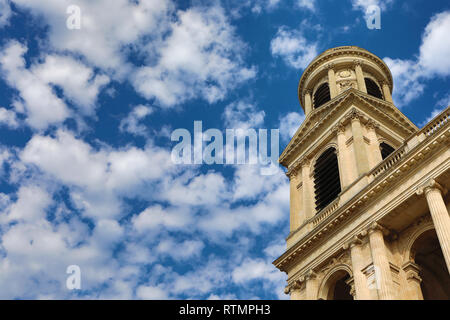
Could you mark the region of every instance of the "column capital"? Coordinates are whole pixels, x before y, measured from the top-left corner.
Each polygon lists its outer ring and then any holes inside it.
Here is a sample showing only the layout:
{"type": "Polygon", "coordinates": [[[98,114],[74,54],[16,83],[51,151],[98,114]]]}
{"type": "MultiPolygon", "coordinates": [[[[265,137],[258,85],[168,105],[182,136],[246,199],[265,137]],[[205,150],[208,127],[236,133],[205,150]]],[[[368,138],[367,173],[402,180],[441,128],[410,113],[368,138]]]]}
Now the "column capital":
{"type": "Polygon", "coordinates": [[[339,123],[334,126],[333,125],[332,132],[334,133],[341,134],[345,133],[345,125],[341,122],[339,123]]]}
{"type": "Polygon", "coordinates": [[[417,189],[416,194],[419,195],[425,194],[426,195],[431,191],[435,190],[439,190],[442,194],[444,194],[448,191],[445,188],[433,179],[431,179],[417,189]]]}
{"type": "Polygon", "coordinates": [[[311,157],[303,157],[305,158],[301,159],[301,161],[300,165],[302,168],[306,166],[306,167],[310,166],[311,161],[311,157]]]}
{"type": "Polygon", "coordinates": [[[346,250],[350,248],[350,249],[356,246],[360,246],[363,243],[361,238],[360,235],[355,235],[343,245],[343,249],[346,250]]]}
{"type": "Polygon", "coordinates": [[[369,235],[375,232],[380,231],[381,231],[384,236],[388,235],[389,234],[389,230],[384,227],[378,223],[377,222],[373,222],[368,228],[367,231],[369,235]]]}
{"type": "Polygon", "coordinates": [[[309,94],[311,97],[312,93],[312,89],[305,89],[303,93],[303,97],[304,97],[309,94]]]}
{"type": "Polygon", "coordinates": [[[375,120],[369,119],[366,125],[368,129],[372,130],[380,128],[379,127],[379,125],[374,121],[375,120]]]}
{"type": "Polygon", "coordinates": [[[335,65],[335,64],[331,62],[329,63],[324,66],[325,70],[333,70],[333,69],[335,65]]]}
{"type": "Polygon", "coordinates": [[[353,59],[353,64],[355,67],[358,66],[362,66],[363,63],[362,60],[356,59],[354,61],[353,59]]]}
{"type": "Polygon", "coordinates": [[[289,170],[285,173],[287,177],[291,180],[291,179],[295,179],[298,175],[298,167],[295,167],[289,170]]]}
{"type": "Polygon", "coordinates": [[[359,121],[363,118],[363,114],[356,110],[352,110],[347,116],[346,118],[350,119],[352,121],[359,121]]]}
{"type": "Polygon", "coordinates": [[[318,276],[317,275],[313,270],[309,270],[304,277],[305,281],[313,280],[314,279],[318,276]]]}
{"type": "Polygon", "coordinates": [[[296,279],[298,280],[294,280],[291,284],[289,284],[285,287],[284,292],[286,294],[290,294],[293,290],[297,290],[301,289],[304,283],[304,279],[296,279]]]}

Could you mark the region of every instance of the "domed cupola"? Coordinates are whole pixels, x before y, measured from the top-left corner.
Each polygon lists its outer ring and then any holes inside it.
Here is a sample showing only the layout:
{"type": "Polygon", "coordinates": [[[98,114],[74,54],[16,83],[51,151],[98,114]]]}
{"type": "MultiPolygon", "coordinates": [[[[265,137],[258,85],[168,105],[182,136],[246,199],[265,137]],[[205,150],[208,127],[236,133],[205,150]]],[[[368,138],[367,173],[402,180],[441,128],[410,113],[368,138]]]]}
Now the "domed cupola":
{"type": "Polygon", "coordinates": [[[299,82],[298,92],[300,103],[307,116],[312,111],[320,108],[329,101],[347,90],[351,88],[358,90],[373,97],[392,103],[392,99],[391,95],[393,88],[393,82],[391,73],[388,67],[380,58],[366,50],[355,46],[344,46],[326,50],[312,61],[305,70],[299,82]]]}

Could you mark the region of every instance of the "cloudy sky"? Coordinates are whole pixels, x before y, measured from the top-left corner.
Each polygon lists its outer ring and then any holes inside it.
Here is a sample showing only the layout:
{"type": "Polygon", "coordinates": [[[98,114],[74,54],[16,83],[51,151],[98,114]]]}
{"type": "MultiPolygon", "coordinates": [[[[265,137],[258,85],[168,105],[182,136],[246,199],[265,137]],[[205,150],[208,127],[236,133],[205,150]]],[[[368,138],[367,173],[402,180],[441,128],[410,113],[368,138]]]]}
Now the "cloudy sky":
{"type": "Polygon", "coordinates": [[[261,175],[258,165],[182,165],[173,163],[171,133],[179,127],[193,133],[195,120],[202,121],[203,129],[216,128],[220,130],[242,128],[280,129],[280,153],[304,117],[297,99],[297,84],[303,70],[318,53],[335,46],[356,45],[375,53],[389,65],[394,77],[394,99],[397,106],[419,127],[450,103],[450,4],[444,0],[341,0],[232,0],[214,1],[132,0],[0,0],[0,298],[177,299],[284,299],[285,276],[270,263],[284,251],[284,240],[289,231],[289,186],[281,167],[272,175],[261,175]],[[373,3],[381,8],[381,30],[368,30],[365,19],[367,7],[373,3]],[[67,268],[75,264],[81,269],[81,290],[69,290],[66,286],[67,268]],[[75,7],[81,9],[81,22],[79,30],[73,17],[75,7]]]}

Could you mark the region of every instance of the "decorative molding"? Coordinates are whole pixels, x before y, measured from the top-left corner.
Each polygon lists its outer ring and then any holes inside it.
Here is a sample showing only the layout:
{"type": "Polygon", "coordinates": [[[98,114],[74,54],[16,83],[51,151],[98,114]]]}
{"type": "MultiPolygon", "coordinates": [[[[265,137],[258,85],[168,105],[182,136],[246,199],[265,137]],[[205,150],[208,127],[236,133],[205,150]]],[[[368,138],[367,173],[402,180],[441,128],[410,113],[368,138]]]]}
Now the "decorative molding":
{"type": "Polygon", "coordinates": [[[424,185],[420,186],[417,190],[417,195],[427,194],[429,192],[433,190],[438,189],[444,196],[447,192],[447,190],[440,184],[433,179],[429,179],[424,185]]]}

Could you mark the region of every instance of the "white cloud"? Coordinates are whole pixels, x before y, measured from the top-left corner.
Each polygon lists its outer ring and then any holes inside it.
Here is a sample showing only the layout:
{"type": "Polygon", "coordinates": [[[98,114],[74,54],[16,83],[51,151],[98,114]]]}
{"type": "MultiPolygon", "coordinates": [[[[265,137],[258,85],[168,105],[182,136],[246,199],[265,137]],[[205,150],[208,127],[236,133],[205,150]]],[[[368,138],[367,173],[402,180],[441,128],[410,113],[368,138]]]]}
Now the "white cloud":
{"type": "Polygon", "coordinates": [[[199,256],[204,247],[204,243],[202,241],[194,240],[186,240],[182,242],[177,242],[172,239],[167,239],[162,241],[157,245],[156,250],[158,253],[168,255],[177,260],[184,260],[199,256]]]}
{"type": "Polygon", "coordinates": [[[226,128],[233,129],[246,129],[257,128],[261,126],[264,122],[265,112],[262,110],[258,110],[256,106],[252,102],[247,101],[239,100],[241,101],[234,102],[226,106],[222,116],[225,121],[226,128]]]}
{"type": "Polygon", "coordinates": [[[307,9],[314,12],[316,8],[316,0],[297,0],[297,5],[300,9],[301,8],[307,9]]]}
{"type": "Polygon", "coordinates": [[[165,290],[158,287],[148,286],[139,286],[137,290],[136,294],[139,299],[146,300],[166,300],[169,298],[166,291],[165,290]]]}
{"type": "Polygon", "coordinates": [[[66,56],[48,55],[42,64],[35,65],[30,69],[36,76],[44,82],[51,85],[55,85],[62,88],[65,96],[77,106],[83,115],[93,115],[96,101],[101,88],[105,86],[109,81],[108,77],[104,75],[95,75],[93,70],[87,67],[78,61],[66,56]]]}
{"type": "Polygon", "coordinates": [[[280,126],[279,124],[281,138],[285,140],[285,141],[289,141],[294,135],[297,130],[305,119],[305,115],[295,112],[290,112],[280,117],[280,126]]]}
{"type": "Polygon", "coordinates": [[[28,143],[20,155],[21,160],[26,164],[35,166],[53,179],[71,187],[71,197],[80,210],[93,217],[112,217],[121,212],[119,197],[129,194],[135,196],[146,191],[142,189],[143,184],[152,181],[156,182],[165,175],[169,173],[173,165],[171,161],[169,152],[149,145],[146,149],[139,149],[135,147],[131,147],[120,150],[109,150],[108,146],[103,149],[95,150],[88,144],[81,140],[77,139],[70,133],[66,131],[58,130],[55,137],[35,135],[28,143]]]}
{"type": "Polygon", "coordinates": [[[32,64],[28,69],[23,55],[29,50],[26,46],[16,41],[10,41],[4,46],[0,55],[0,68],[4,73],[4,77],[9,85],[17,89],[22,100],[13,102],[17,112],[26,113],[28,125],[36,129],[43,129],[52,124],[59,124],[73,114],[64,101],[54,93],[53,86],[57,86],[62,89],[65,98],[74,103],[82,115],[93,115],[95,105],[100,89],[109,82],[108,76],[100,75],[95,76],[93,70],[70,57],[51,55],[46,56],[43,63],[32,64]]]}
{"type": "Polygon", "coordinates": [[[16,115],[16,114],[14,111],[6,109],[7,108],[0,107],[0,124],[4,124],[9,127],[13,129],[18,127],[19,125],[16,115]]]}
{"type": "Polygon", "coordinates": [[[255,69],[243,67],[243,58],[241,53],[244,49],[244,45],[236,36],[223,11],[220,7],[213,7],[206,9],[190,9],[178,12],[178,20],[171,25],[172,33],[161,46],[159,52],[161,57],[155,66],[142,67],[133,75],[132,80],[137,91],[147,98],[156,98],[165,106],[171,106],[192,98],[199,96],[212,103],[224,98],[226,93],[237,85],[255,76],[255,69]]]}
{"type": "Polygon", "coordinates": [[[136,105],[133,109],[128,115],[128,116],[121,120],[119,127],[119,131],[128,132],[135,135],[147,137],[148,133],[147,127],[139,122],[154,112],[154,108],[144,105],[136,105]]]}
{"type": "Polygon", "coordinates": [[[27,121],[32,128],[40,129],[44,129],[50,124],[59,123],[65,120],[69,115],[69,110],[63,101],[55,95],[54,95],[50,86],[37,77],[34,73],[27,70],[23,56],[27,50],[25,46],[15,41],[11,41],[3,48],[0,54],[0,68],[3,72],[8,84],[18,90],[22,99],[23,99],[27,114],[27,121]]]}
{"type": "Polygon", "coordinates": [[[417,98],[421,96],[424,91],[427,81],[435,76],[446,77],[450,76],[450,64],[448,60],[450,44],[447,30],[450,28],[450,11],[445,11],[432,17],[425,29],[419,51],[420,53],[417,59],[412,60],[408,60],[385,58],[383,59],[387,64],[391,70],[394,80],[394,91],[393,98],[398,107],[402,107],[417,98]]]}
{"type": "Polygon", "coordinates": [[[308,42],[301,32],[297,30],[291,30],[284,26],[278,29],[277,33],[271,42],[271,52],[273,56],[281,57],[285,63],[294,68],[299,69],[304,69],[317,55],[317,44],[315,43],[308,42]]]}
{"type": "Polygon", "coordinates": [[[53,48],[62,51],[68,51],[82,55],[87,58],[89,62],[105,70],[113,71],[122,75],[130,70],[130,65],[127,61],[122,51],[125,46],[135,43],[144,35],[153,32],[159,25],[162,29],[164,24],[158,25],[166,20],[172,5],[170,1],[162,0],[142,1],[114,0],[116,1],[102,0],[93,1],[87,0],[80,0],[75,3],[81,10],[81,30],[71,30],[66,27],[66,21],[69,16],[66,12],[69,6],[74,4],[73,0],[11,0],[21,8],[30,9],[32,14],[44,16],[49,26],[49,40],[53,48]]]}
{"type": "Polygon", "coordinates": [[[422,39],[422,43],[420,47],[420,54],[419,63],[428,75],[450,76],[450,38],[448,33],[450,29],[450,11],[445,11],[434,16],[426,27],[422,39]]]}
{"type": "Polygon", "coordinates": [[[286,277],[269,262],[265,260],[259,259],[245,259],[242,264],[238,266],[234,269],[232,274],[232,278],[235,283],[239,284],[247,282],[254,280],[266,280],[270,282],[277,283],[282,283],[285,278],[286,277]]]}
{"type": "Polygon", "coordinates": [[[10,5],[10,1],[8,0],[0,0],[0,28],[7,26],[12,15],[12,11],[10,5]]]}
{"type": "Polygon", "coordinates": [[[180,229],[188,227],[190,223],[190,217],[185,211],[181,210],[172,209],[164,210],[160,205],[155,205],[146,209],[139,214],[133,217],[132,224],[135,230],[139,233],[143,233],[147,232],[151,230],[155,230],[163,227],[171,229],[180,229]]]}
{"type": "Polygon", "coordinates": [[[425,86],[423,82],[423,73],[420,67],[416,62],[409,60],[385,58],[383,59],[390,69],[394,80],[394,87],[393,98],[398,108],[401,108],[420,96],[424,93],[425,86]]]}
{"type": "Polygon", "coordinates": [[[44,190],[36,186],[22,186],[19,190],[17,194],[18,200],[10,207],[7,219],[11,221],[12,220],[22,220],[28,222],[35,222],[46,217],[45,209],[49,206],[52,201],[50,195],[44,190]]]}
{"type": "Polygon", "coordinates": [[[352,6],[354,10],[361,10],[365,12],[371,6],[375,6],[373,5],[379,6],[382,10],[386,10],[388,6],[392,4],[395,0],[352,0],[352,6]]]}

